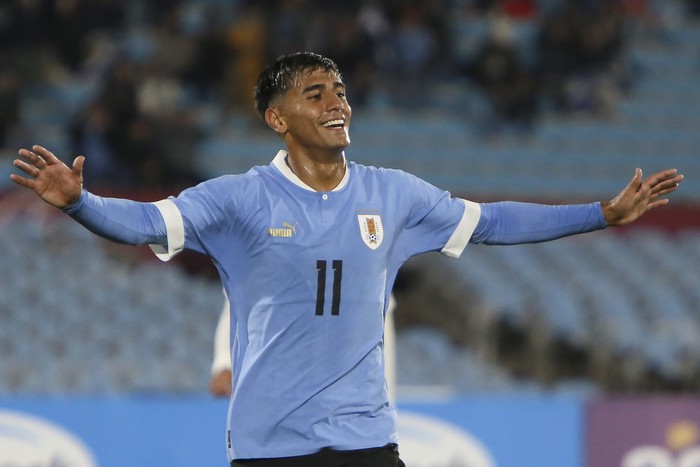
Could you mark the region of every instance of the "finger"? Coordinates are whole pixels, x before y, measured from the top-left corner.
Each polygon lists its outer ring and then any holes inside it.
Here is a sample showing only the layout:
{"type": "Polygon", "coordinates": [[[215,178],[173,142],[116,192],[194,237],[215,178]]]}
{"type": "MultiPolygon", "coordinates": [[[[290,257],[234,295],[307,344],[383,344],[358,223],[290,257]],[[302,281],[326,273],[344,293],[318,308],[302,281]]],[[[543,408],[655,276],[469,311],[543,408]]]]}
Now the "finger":
{"type": "Polygon", "coordinates": [[[19,155],[27,159],[31,159],[31,158],[35,157],[35,154],[29,150],[23,148],[18,151],[19,155]]]}
{"type": "Polygon", "coordinates": [[[660,181],[655,185],[651,187],[652,193],[661,193],[666,191],[670,189],[675,190],[683,179],[683,175],[679,175],[672,178],[660,181]]]}
{"type": "Polygon", "coordinates": [[[46,165],[45,161],[42,157],[35,153],[26,149],[20,149],[18,154],[28,161],[34,166],[38,168],[42,168],[46,165]]]}
{"type": "Polygon", "coordinates": [[[652,186],[665,181],[679,176],[676,169],[668,169],[663,171],[655,173],[643,182],[652,186]]]}
{"type": "Polygon", "coordinates": [[[677,190],[678,189],[678,185],[677,185],[661,190],[652,194],[651,198],[654,199],[660,196],[664,196],[665,195],[673,192],[677,190]]]}
{"type": "Polygon", "coordinates": [[[16,174],[11,174],[10,177],[11,180],[19,185],[23,186],[30,189],[34,189],[34,180],[29,179],[16,174]]]}
{"type": "Polygon", "coordinates": [[[669,199],[664,198],[664,199],[657,200],[649,203],[646,208],[647,211],[659,207],[667,205],[669,203],[669,199]]]}
{"type": "Polygon", "coordinates": [[[34,166],[27,163],[18,159],[13,160],[13,165],[22,171],[29,175],[36,178],[39,174],[39,169],[34,166]]]}
{"type": "Polygon", "coordinates": [[[60,160],[50,151],[43,147],[39,145],[33,145],[32,148],[36,154],[42,158],[46,163],[48,165],[57,164],[55,163],[60,163],[60,160]]]}

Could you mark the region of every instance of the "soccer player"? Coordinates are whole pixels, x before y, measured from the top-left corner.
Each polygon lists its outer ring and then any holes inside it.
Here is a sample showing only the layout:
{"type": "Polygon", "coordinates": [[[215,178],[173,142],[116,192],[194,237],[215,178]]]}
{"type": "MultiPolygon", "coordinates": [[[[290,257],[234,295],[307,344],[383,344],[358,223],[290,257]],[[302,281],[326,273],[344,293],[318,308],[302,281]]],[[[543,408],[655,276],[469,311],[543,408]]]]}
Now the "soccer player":
{"type": "Polygon", "coordinates": [[[411,256],[432,251],[458,258],[469,242],[501,245],[544,241],[632,222],[649,210],[667,204],[666,195],[676,190],[683,177],[674,169],[663,170],[644,179],[639,168],[624,189],[610,201],[576,205],[545,205],[514,202],[476,203],[458,198],[402,171],[360,165],[345,158],[352,113],[340,73],[334,62],[318,54],[303,52],[280,57],[261,73],[256,89],[256,111],[286,145],[267,166],[254,167],[244,174],[223,176],[202,183],[175,196],[152,204],[95,196],[82,188],[83,156],[76,157],[70,168],[41,145],[21,150],[14,164],[26,175],[12,174],[13,181],[36,192],[43,200],[59,208],[98,235],[126,244],[151,244],[159,258],[168,259],[186,247],[212,257],[231,303],[231,350],[234,369],[227,427],[228,453],[232,466],[285,467],[391,467],[404,465],[399,459],[396,414],[389,400],[384,370],[383,347],[384,318],[398,268],[411,256]]]}

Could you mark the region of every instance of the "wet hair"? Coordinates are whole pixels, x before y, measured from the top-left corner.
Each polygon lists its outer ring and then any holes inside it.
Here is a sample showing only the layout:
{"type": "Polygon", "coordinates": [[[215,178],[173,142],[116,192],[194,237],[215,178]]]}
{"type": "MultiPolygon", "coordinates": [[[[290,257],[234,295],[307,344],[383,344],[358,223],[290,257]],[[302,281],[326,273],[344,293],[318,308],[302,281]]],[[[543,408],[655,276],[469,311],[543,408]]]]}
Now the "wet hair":
{"type": "Polygon", "coordinates": [[[275,98],[282,95],[294,86],[295,82],[300,78],[303,73],[310,73],[317,70],[322,70],[340,78],[341,74],[335,62],[328,58],[313,52],[298,52],[286,55],[282,55],[260,73],[255,90],[255,107],[260,118],[265,119],[265,112],[275,98]]]}

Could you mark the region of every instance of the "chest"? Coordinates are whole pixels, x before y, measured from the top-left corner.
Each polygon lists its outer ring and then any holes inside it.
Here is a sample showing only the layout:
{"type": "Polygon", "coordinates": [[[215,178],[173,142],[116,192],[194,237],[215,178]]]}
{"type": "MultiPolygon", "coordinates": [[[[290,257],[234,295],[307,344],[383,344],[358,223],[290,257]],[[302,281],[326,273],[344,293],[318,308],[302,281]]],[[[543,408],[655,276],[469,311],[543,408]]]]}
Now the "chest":
{"type": "Polygon", "coordinates": [[[328,192],[324,193],[306,193],[302,196],[271,196],[259,202],[249,217],[245,221],[244,234],[244,249],[254,268],[262,264],[297,270],[315,271],[325,269],[329,270],[343,268],[344,273],[366,273],[370,271],[380,271],[386,268],[386,263],[399,220],[379,196],[374,197],[363,193],[328,192]]]}

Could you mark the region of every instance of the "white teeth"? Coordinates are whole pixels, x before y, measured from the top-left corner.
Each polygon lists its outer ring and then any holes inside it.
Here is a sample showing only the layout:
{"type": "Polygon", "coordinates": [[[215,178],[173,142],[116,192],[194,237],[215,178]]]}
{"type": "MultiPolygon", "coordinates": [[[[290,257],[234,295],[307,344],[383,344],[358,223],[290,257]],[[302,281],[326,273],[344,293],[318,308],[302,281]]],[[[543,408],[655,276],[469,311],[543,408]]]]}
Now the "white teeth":
{"type": "Polygon", "coordinates": [[[345,125],[344,124],[344,120],[340,119],[335,119],[337,120],[332,120],[323,124],[324,127],[339,126],[345,125]]]}

